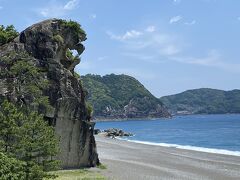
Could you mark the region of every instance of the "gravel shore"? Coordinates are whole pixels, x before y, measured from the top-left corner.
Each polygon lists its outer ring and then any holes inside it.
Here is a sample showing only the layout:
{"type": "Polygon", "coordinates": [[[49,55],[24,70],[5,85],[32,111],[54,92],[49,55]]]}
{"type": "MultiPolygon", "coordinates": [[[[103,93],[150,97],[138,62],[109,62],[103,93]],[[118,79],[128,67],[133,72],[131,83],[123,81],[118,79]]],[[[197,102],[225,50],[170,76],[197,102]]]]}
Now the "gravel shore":
{"type": "Polygon", "coordinates": [[[110,179],[119,180],[150,180],[173,179],[182,179],[186,180],[190,179],[205,180],[211,179],[222,180],[240,180],[240,156],[235,156],[198,152],[199,151],[184,150],[173,148],[142,144],[107,138],[101,135],[96,135],[97,146],[100,160],[103,164],[107,166],[107,170],[102,173],[110,179]]]}

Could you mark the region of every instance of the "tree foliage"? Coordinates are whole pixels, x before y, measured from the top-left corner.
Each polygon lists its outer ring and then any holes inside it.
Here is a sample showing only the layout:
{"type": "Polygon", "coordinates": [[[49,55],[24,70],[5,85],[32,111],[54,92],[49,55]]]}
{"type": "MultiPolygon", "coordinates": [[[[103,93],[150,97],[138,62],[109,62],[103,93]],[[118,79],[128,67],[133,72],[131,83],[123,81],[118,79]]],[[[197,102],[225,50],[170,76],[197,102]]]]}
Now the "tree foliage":
{"type": "MultiPolygon", "coordinates": [[[[44,68],[39,67],[35,59],[25,53],[10,52],[2,57],[1,58],[1,70],[0,74],[3,79],[7,81],[6,89],[7,88],[5,101],[1,102],[0,108],[0,152],[3,153],[5,159],[9,157],[12,163],[18,163],[23,164],[18,172],[24,174],[24,180],[36,180],[53,177],[53,175],[49,175],[48,172],[56,169],[59,163],[54,158],[58,152],[58,139],[55,135],[53,127],[49,126],[41,114],[43,114],[52,109],[47,96],[45,96],[43,92],[47,90],[49,85],[44,68]]],[[[8,169],[11,166],[6,164],[6,167],[3,162],[2,168],[8,169]]],[[[14,174],[10,175],[10,179],[14,179],[14,174]]],[[[0,163],[4,161],[4,159],[0,159],[0,163]]],[[[1,101],[4,99],[1,96],[1,101]]]]}
{"type": "Polygon", "coordinates": [[[18,103],[21,107],[27,104],[26,108],[29,108],[35,111],[39,111],[39,113],[44,113],[48,110],[50,111],[52,108],[49,103],[48,97],[43,95],[43,91],[47,89],[49,85],[49,83],[44,73],[41,68],[36,65],[29,55],[23,53],[20,57],[15,54],[11,54],[9,57],[5,57],[0,60],[5,64],[5,68],[1,70],[0,76],[7,79],[12,82],[7,84],[9,84],[8,89],[16,96],[18,103]]]}
{"type": "Polygon", "coordinates": [[[74,55],[73,52],[69,49],[68,48],[66,52],[66,56],[69,60],[73,61],[80,60],[80,58],[78,54],[74,55]]]}
{"type": "Polygon", "coordinates": [[[1,180],[26,180],[26,173],[24,171],[26,164],[25,162],[15,159],[17,158],[10,157],[6,155],[5,154],[0,152],[0,174],[1,180]]]}
{"type": "Polygon", "coordinates": [[[214,114],[235,113],[240,113],[240,90],[226,91],[219,90],[206,88],[203,88],[199,89],[189,90],[175,95],[167,96],[160,98],[170,110],[174,113],[178,111],[187,111],[194,114],[214,114]]]}
{"type": "Polygon", "coordinates": [[[26,174],[25,180],[35,179],[39,179],[51,177],[47,172],[57,169],[58,162],[52,158],[57,155],[58,151],[58,140],[55,135],[53,127],[48,126],[47,122],[44,121],[43,117],[36,112],[30,112],[22,111],[21,108],[18,108],[13,104],[5,100],[1,105],[0,114],[0,150],[5,154],[10,157],[15,158],[25,163],[24,169],[21,171],[26,174]]]}
{"type": "Polygon", "coordinates": [[[118,110],[119,109],[123,109],[133,98],[135,103],[135,107],[138,107],[138,111],[149,111],[156,108],[157,104],[162,105],[162,102],[151,94],[141,83],[132,77],[125,75],[117,75],[113,74],[104,76],[102,77],[98,75],[91,75],[89,74],[85,76],[80,76],[83,83],[83,86],[87,89],[88,93],[87,99],[89,103],[93,105],[94,115],[101,115],[104,110],[108,107],[118,110]]]}
{"type": "Polygon", "coordinates": [[[13,25],[10,25],[5,27],[2,25],[0,25],[0,46],[7,43],[11,41],[16,37],[18,36],[18,32],[16,30],[13,25]]]}
{"type": "Polygon", "coordinates": [[[80,34],[86,34],[86,32],[82,29],[80,24],[74,21],[70,20],[71,21],[61,20],[62,25],[66,27],[75,31],[80,34]]]}
{"type": "Polygon", "coordinates": [[[92,117],[93,113],[93,108],[91,104],[87,102],[86,104],[87,110],[87,118],[89,121],[92,117]]]}

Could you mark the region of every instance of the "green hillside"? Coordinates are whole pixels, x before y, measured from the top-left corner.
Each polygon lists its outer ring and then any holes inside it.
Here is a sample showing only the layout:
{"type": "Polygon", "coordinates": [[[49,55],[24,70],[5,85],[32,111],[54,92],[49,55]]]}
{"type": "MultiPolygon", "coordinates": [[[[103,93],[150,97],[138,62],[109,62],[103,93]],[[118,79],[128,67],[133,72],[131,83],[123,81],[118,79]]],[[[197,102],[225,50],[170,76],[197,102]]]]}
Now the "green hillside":
{"type": "Polygon", "coordinates": [[[117,75],[113,74],[104,76],[96,75],[91,75],[89,74],[85,76],[81,76],[81,78],[83,85],[88,91],[88,102],[93,105],[94,109],[94,117],[98,119],[99,118],[111,118],[115,119],[122,118],[136,118],[155,117],[153,118],[162,117],[167,117],[170,115],[167,111],[163,106],[162,102],[157,98],[152,95],[141,83],[134,78],[126,75],[117,75]]]}
{"type": "Polygon", "coordinates": [[[240,113],[240,90],[225,91],[221,90],[212,89],[206,88],[203,88],[199,89],[190,90],[174,95],[173,95],[162,97],[160,99],[166,106],[171,112],[173,114],[215,114],[236,113],[240,113]]]}

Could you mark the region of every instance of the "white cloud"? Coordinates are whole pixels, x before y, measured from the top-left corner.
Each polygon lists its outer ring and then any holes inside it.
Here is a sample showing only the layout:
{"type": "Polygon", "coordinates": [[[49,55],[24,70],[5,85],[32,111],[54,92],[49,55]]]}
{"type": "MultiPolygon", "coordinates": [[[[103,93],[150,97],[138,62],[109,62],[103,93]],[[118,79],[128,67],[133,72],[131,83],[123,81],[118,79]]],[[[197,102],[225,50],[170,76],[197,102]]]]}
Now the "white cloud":
{"type": "Polygon", "coordinates": [[[156,27],[154,26],[148,26],[145,31],[150,32],[155,32],[156,31],[156,27]]]}
{"type": "Polygon", "coordinates": [[[220,55],[216,50],[211,50],[207,55],[206,57],[197,58],[195,57],[172,57],[171,59],[176,61],[179,62],[189,64],[193,64],[207,66],[212,66],[217,62],[218,62],[221,56],[220,55]]]}
{"type": "Polygon", "coordinates": [[[173,35],[165,34],[158,31],[156,31],[156,27],[154,26],[150,26],[142,30],[131,30],[122,35],[117,35],[113,33],[108,31],[107,33],[111,39],[116,40],[122,43],[124,51],[121,53],[125,56],[131,57],[132,58],[151,62],[153,63],[158,61],[160,60],[155,60],[161,57],[166,57],[166,58],[177,54],[181,52],[182,48],[180,47],[178,42],[173,35]]]}
{"type": "Polygon", "coordinates": [[[95,14],[91,14],[89,17],[92,19],[96,19],[97,17],[97,15],[95,14]]]}
{"type": "Polygon", "coordinates": [[[196,20],[192,20],[191,22],[186,22],[183,24],[187,25],[192,26],[190,25],[195,25],[196,24],[196,20]]]}
{"type": "Polygon", "coordinates": [[[236,73],[240,73],[240,64],[229,63],[225,61],[224,62],[221,55],[218,51],[214,50],[210,50],[208,54],[204,57],[173,57],[169,59],[180,63],[182,63],[196,65],[204,66],[208,67],[212,67],[221,69],[232,72],[236,73]]]}
{"type": "Polygon", "coordinates": [[[148,62],[149,60],[153,60],[155,57],[156,59],[156,57],[152,55],[148,55],[141,53],[126,52],[122,53],[123,56],[125,56],[138,59],[143,60],[148,62]]]}
{"type": "Polygon", "coordinates": [[[174,5],[175,4],[178,4],[182,1],[180,0],[173,0],[174,5]]]}
{"type": "Polygon", "coordinates": [[[180,52],[181,50],[175,46],[171,44],[164,46],[160,49],[160,53],[163,55],[170,56],[174,55],[180,52]]]}
{"type": "Polygon", "coordinates": [[[138,31],[134,30],[130,30],[132,31],[127,31],[122,37],[122,39],[125,39],[123,40],[127,39],[136,38],[140,36],[141,34],[142,36],[142,33],[138,31]]]}
{"type": "Polygon", "coordinates": [[[71,0],[65,4],[63,8],[63,9],[67,10],[71,10],[75,8],[78,4],[79,1],[77,0],[71,0]]]}
{"type": "Polygon", "coordinates": [[[62,8],[57,6],[53,7],[50,7],[41,9],[39,13],[44,17],[59,17],[63,15],[64,13],[64,11],[62,11],[62,8]]]}
{"type": "Polygon", "coordinates": [[[135,38],[137,38],[143,34],[142,32],[134,30],[129,30],[131,31],[127,31],[125,34],[121,35],[116,35],[110,31],[105,32],[111,37],[109,38],[113,39],[123,41],[135,38]]]}
{"type": "MultiPolygon", "coordinates": [[[[168,61],[199,66],[209,67],[216,68],[233,73],[240,73],[240,63],[232,63],[223,58],[221,54],[216,50],[210,50],[205,56],[199,57],[189,56],[185,56],[182,54],[186,52],[185,48],[189,45],[178,37],[173,34],[163,33],[158,30],[151,33],[147,31],[148,27],[141,30],[131,30],[122,35],[117,35],[111,32],[107,32],[110,38],[119,42],[122,44],[121,53],[119,54],[134,60],[145,61],[145,62],[158,64],[159,63],[164,63],[168,61]],[[136,32],[138,33],[131,33],[136,32]]],[[[140,76],[136,73],[134,73],[135,76],[140,76]]]]}
{"type": "Polygon", "coordinates": [[[170,19],[169,22],[171,24],[179,22],[181,19],[182,21],[182,16],[178,16],[180,15],[176,16],[175,16],[170,19]]]}
{"type": "Polygon", "coordinates": [[[47,6],[43,8],[37,9],[37,12],[42,16],[47,18],[48,17],[60,17],[64,16],[67,12],[72,10],[77,7],[77,5],[79,1],[80,0],[71,0],[69,1],[65,4],[59,4],[56,0],[52,0],[52,2],[51,0],[47,6]]]}
{"type": "Polygon", "coordinates": [[[144,50],[151,51],[158,56],[171,56],[181,52],[181,48],[176,44],[178,44],[175,38],[170,35],[158,32],[154,32],[156,33],[149,34],[145,34],[140,40],[136,41],[132,41],[130,42],[126,45],[128,49],[133,50],[146,51],[144,50]]]}
{"type": "Polygon", "coordinates": [[[97,58],[98,61],[102,61],[108,58],[108,56],[102,56],[97,58]]]}

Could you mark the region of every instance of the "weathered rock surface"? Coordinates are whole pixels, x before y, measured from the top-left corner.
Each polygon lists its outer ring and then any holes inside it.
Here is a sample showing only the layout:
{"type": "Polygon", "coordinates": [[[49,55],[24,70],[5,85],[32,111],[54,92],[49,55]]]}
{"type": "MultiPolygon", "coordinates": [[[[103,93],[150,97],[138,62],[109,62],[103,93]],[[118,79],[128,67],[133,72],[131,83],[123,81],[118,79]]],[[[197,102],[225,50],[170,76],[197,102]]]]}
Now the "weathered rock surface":
{"type": "MultiPolygon", "coordinates": [[[[94,166],[99,162],[97,153],[95,140],[93,135],[94,123],[90,121],[87,112],[85,101],[85,93],[79,79],[74,76],[74,68],[80,61],[80,59],[72,60],[67,57],[66,54],[67,49],[73,50],[77,50],[79,56],[84,50],[84,46],[80,43],[86,39],[86,35],[83,31],[79,32],[76,28],[67,26],[63,20],[55,19],[51,19],[33,25],[25,30],[13,41],[0,47],[0,68],[2,63],[3,65],[2,59],[11,54],[16,54],[9,60],[16,61],[22,58],[20,54],[27,54],[32,58],[28,58],[34,65],[46,70],[42,72],[48,80],[50,84],[49,88],[43,90],[45,95],[49,97],[49,101],[54,110],[45,112],[45,119],[49,121],[49,123],[55,126],[56,132],[60,137],[60,150],[61,152],[58,158],[62,161],[62,166],[65,168],[88,166],[94,166]]],[[[7,77],[0,77],[0,96],[14,96],[14,91],[10,88],[11,82],[7,77]]]]}
{"type": "Polygon", "coordinates": [[[154,105],[152,105],[152,104],[147,107],[140,107],[143,105],[150,104],[150,98],[146,96],[145,97],[137,98],[139,97],[134,97],[123,107],[117,108],[110,106],[112,105],[107,105],[104,110],[94,116],[94,119],[99,120],[104,120],[111,119],[109,120],[120,119],[131,119],[131,118],[135,119],[148,118],[170,118],[171,116],[165,107],[161,104],[154,103],[154,105]]]}

